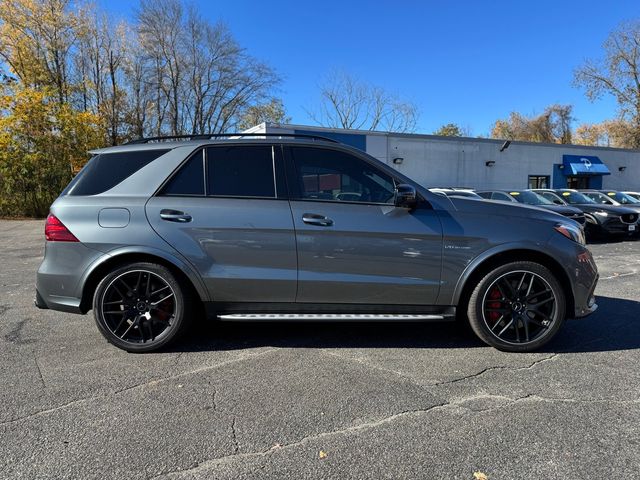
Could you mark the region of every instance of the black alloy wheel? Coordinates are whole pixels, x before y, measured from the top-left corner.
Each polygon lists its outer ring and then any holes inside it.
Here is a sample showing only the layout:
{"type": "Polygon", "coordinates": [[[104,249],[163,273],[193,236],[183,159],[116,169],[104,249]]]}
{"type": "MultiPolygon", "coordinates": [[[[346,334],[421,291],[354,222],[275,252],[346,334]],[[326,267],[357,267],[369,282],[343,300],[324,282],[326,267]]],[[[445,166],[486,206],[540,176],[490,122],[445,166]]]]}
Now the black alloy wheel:
{"type": "Polygon", "coordinates": [[[545,266],[531,262],[515,262],[495,269],[485,276],[476,287],[470,300],[468,314],[470,324],[478,336],[487,343],[503,350],[514,351],[530,351],[539,347],[551,339],[557,332],[564,320],[565,312],[565,300],[564,293],[556,278],[545,266]]]}
{"type": "Polygon", "coordinates": [[[173,340],[185,324],[188,317],[185,291],[178,283],[172,273],[163,265],[140,263],[123,266],[107,275],[97,287],[94,298],[94,315],[99,328],[108,341],[128,351],[135,352],[144,352],[158,349],[173,340]]]}

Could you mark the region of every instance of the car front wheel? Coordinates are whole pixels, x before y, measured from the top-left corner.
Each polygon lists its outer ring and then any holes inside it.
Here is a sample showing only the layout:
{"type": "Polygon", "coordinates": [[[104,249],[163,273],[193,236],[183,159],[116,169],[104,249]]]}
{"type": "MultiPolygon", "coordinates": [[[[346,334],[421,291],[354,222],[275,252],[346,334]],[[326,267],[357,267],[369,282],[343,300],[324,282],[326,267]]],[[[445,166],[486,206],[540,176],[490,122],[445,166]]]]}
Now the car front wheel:
{"type": "Polygon", "coordinates": [[[171,272],[165,266],[145,262],[126,265],[115,269],[103,278],[98,285],[94,295],[93,307],[95,320],[100,331],[109,342],[120,348],[130,352],[147,352],[156,350],[172,342],[184,329],[191,315],[190,308],[192,304],[189,291],[182,287],[171,272]]]}
{"type": "Polygon", "coordinates": [[[467,313],[470,325],[479,338],[488,344],[500,350],[518,352],[534,351],[552,339],[561,327],[565,316],[565,297],[563,289],[554,275],[549,269],[538,263],[522,261],[510,263],[496,268],[484,276],[473,290],[469,301],[467,313]]]}

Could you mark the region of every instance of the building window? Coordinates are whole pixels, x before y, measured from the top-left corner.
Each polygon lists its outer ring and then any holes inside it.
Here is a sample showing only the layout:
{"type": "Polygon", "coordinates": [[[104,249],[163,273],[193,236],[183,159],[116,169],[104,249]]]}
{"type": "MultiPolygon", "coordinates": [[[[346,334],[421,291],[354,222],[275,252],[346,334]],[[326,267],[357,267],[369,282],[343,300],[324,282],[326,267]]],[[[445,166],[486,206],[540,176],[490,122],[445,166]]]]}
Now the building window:
{"type": "Polygon", "coordinates": [[[549,188],[550,186],[550,176],[538,175],[529,175],[528,178],[528,188],[532,189],[536,189],[549,188]]]}
{"type": "Polygon", "coordinates": [[[590,188],[589,176],[584,176],[580,177],[576,176],[571,176],[567,178],[567,188],[574,189],[586,189],[590,188]]]}

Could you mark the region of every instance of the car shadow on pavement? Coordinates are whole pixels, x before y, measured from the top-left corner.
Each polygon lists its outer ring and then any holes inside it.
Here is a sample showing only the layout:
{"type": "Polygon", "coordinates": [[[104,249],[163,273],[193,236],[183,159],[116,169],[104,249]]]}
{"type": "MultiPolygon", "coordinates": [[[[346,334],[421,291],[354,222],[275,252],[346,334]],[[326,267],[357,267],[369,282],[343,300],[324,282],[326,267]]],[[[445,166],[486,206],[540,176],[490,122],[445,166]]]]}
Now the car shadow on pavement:
{"type": "MultiPolygon", "coordinates": [[[[287,348],[469,348],[488,347],[477,338],[464,322],[425,323],[391,322],[378,323],[360,322],[245,322],[239,323],[208,321],[197,322],[186,336],[171,347],[169,351],[191,352],[217,350],[234,350],[269,346],[287,348]]],[[[623,350],[640,348],[640,302],[615,298],[597,297],[598,310],[589,317],[567,321],[555,339],[541,349],[542,352],[587,352],[623,350]]]]}
{"type": "Polygon", "coordinates": [[[590,316],[580,319],[570,320],[566,323],[555,339],[543,347],[542,351],[555,352],[590,352],[628,350],[640,348],[640,301],[601,296],[597,296],[598,309],[590,316]]]}

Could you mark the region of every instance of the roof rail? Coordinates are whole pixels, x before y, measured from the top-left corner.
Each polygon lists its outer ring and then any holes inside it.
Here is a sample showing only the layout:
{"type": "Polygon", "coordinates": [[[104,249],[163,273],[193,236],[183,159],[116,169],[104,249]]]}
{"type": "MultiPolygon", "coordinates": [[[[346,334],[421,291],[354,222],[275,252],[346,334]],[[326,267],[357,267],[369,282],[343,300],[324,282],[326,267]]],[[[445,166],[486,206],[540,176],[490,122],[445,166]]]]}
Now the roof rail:
{"type": "Polygon", "coordinates": [[[132,140],[126,143],[126,145],[137,144],[143,144],[151,142],[156,142],[178,140],[204,140],[220,138],[245,137],[262,137],[295,138],[301,138],[324,141],[335,143],[341,143],[336,140],[330,138],[317,135],[304,134],[274,133],[255,133],[231,133],[209,134],[180,135],[160,136],[140,138],[132,140]]]}

